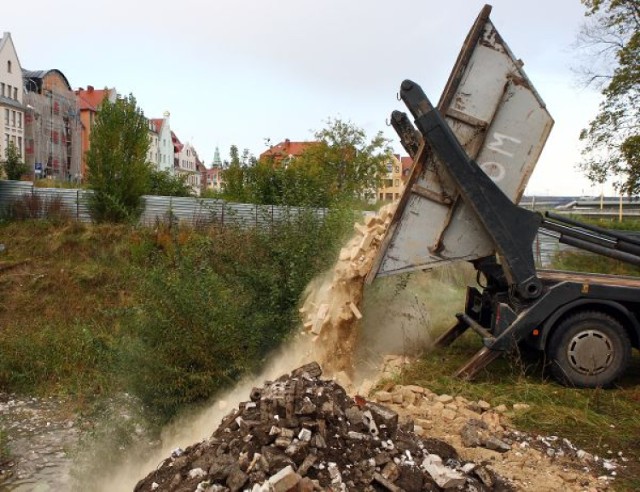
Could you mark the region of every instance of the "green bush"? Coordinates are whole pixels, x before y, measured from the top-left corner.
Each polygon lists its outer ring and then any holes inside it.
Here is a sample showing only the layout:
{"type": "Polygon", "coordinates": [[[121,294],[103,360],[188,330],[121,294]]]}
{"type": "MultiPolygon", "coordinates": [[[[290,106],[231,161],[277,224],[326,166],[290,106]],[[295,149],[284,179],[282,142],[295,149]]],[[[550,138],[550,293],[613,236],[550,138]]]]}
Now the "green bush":
{"type": "Polygon", "coordinates": [[[156,234],[157,248],[139,265],[137,275],[141,282],[141,298],[137,315],[130,321],[122,348],[123,366],[127,368],[126,378],[131,391],[140,398],[156,419],[166,421],[184,406],[204,401],[221,389],[236,382],[244,375],[260,368],[266,358],[294,329],[298,322],[297,306],[303,290],[314,275],[328,266],[334,257],[343,225],[340,213],[322,220],[306,212],[279,222],[264,230],[235,228],[211,229],[205,232],[181,229],[174,226],[156,234]]]}

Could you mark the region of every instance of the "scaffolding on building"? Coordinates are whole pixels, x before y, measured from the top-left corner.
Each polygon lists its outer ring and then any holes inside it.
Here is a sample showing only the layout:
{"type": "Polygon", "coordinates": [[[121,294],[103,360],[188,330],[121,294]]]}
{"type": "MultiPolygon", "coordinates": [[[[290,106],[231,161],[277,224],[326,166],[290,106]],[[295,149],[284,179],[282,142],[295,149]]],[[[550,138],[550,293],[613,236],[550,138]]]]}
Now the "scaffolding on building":
{"type": "Polygon", "coordinates": [[[43,78],[25,77],[25,87],[24,104],[26,108],[25,115],[25,161],[32,171],[34,178],[49,178],[68,181],[81,181],[81,124],[75,92],[56,88],[54,84],[43,84],[43,78]]]}

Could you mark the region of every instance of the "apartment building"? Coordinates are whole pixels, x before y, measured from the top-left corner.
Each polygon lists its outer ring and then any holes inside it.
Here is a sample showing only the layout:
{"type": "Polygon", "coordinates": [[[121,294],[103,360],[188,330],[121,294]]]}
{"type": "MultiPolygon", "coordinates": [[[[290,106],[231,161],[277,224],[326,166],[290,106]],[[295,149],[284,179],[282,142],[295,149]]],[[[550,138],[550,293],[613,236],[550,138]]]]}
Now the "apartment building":
{"type": "Polygon", "coordinates": [[[4,160],[10,141],[14,144],[20,155],[24,156],[25,149],[24,145],[25,139],[24,127],[25,109],[23,102],[23,79],[21,66],[10,33],[5,32],[0,39],[0,161],[4,160]]]}
{"type": "Polygon", "coordinates": [[[157,135],[157,162],[157,169],[161,171],[167,171],[173,175],[174,169],[174,145],[172,137],[172,132],[170,126],[170,113],[166,110],[163,114],[163,118],[156,118],[149,120],[153,123],[155,131],[157,135]]]}
{"type": "Polygon", "coordinates": [[[394,154],[386,166],[386,172],[383,176],[381,185],[377,191],[377,197],[379,201],[393,201],[399,199],[404,187],[406,181],[410,173],[413,162],[411,158],[407,156],[402,156],[394,154]]]}

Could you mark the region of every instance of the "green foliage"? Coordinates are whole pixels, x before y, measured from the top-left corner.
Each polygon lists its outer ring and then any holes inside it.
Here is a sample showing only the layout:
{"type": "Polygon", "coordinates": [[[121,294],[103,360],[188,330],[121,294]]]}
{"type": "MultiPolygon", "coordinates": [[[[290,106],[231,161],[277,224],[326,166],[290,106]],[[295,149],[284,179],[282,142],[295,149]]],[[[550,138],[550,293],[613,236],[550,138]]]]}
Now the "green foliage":
{"type": "Polygon", "coordinates": [[[232,147],[232,159],[224,173],[225,187],[224,196],[227,200],[264,204],[321,207],[329,207],[339,203],[358,200],[367,200],[375,196],[391,152],[386,139],[379,133],[369,141],[364,131],[351,123],[336,119],[329,119],[325,128],[315,133],[316,142],[308,146],[300,156],[280,161],[268,157],[256,163],[248,162],[245,155],[241,160],[237,155],[237,148],[232,147]]]}
{"type": "Polygon", "coordinates": [[[205,401],[219,390],[236,382],[242,376],[259,368],[267,357],[295,328],[298,322],[297,306],[302,292],[311,278],[333,259],[344,226],[343,217],[330,217],[323,221],[311,214],[302,212],[275,223],[270,230],[245,230],[232,228],[198,232],[171,226],[158,230],[154,242],[157,246],[139,266],[135,276],[141,283],[137,314],[129,326],[128,335],[122,345],[123,363],[129,388],[161,422],[169,419],[184,406],[205,401]]]}
{"type": "Polygon", "coordinates": [[[629,194],[637,194],[640,190],[640,0],[581,0],[592,22],[583,29],[581,43],[592,48],[590,53],[595,55],[590,60],[591,65],[600,58],[601,66],[587,71],[587,82],[601,84],[604,99],[600,105],[598,114],[581,133],[580,138],[586,143],[583,150],[584,160],[580,166],[590,180],[599,183],[614,177],[620,190],[629,194]]]}
{"type": "Polygon", "coordinates": [[[375,197],[381,178],[386,169],[386,164],[391,156],[391,151],[387,141],[380,131],[372,140],[368,141],[365,132],[350,122],[345,122],[339,119],[329,119],[325,128],[319,131],[314,135],[320,144],[316,146],[311,146],[302,154],[300,165],[310,165],[325,179],[329,189],[330,196],[339,199],[367,198],[375,197]]]}
{"type": "Polygon", "coordinates": [[[141,198],[149,186],[150,168],[146,161],[149,142],[147,121],[142,112],[137,106],[135,98],[131,94],[127,97],[119,98],[114,103],[105,98],[99,109],[95,126],[91,134],[91,145],[87,154],[88,186],[93,192],[89,204],[93,219],[98,222],[120,222],[137,219],[141,212],[141,198]]]}
{"type": "Polygon", "coordinates": [[[187,184],[187,175],[174,175],[165,170],[163,171],[152,169],[149,176],[149,187],[145,193],[150,195],[165,196],[176,196],[183,197],[192,196],[192,188],[187,184]]]}
{"type": "Polygon", "coordinates": [[[108,339],[104,338],[94,326],[81,323],[68,323],[49,322],[43,319],[37,326],[32,326],[26,331],[5,328],[0,336],[0,353],[4,354],[0,360],[0,387],[19,392],[43,391],[50,393],[60,392],[74,394],[99,394],[105,385],[110,386],[109,380],[112,373],[113,352],[108,339]]]}
{"type": "Polygon", "coordinates": [[[250,170],[256,163],[255,158],[249,154],[248,149],[245,149],[241,158],[237,146],[233,145],[230,148],[230,161],[225,161],[225,170],[223,171],[224,189],[221,197],[229,201],[242,202],[259,203],[252,199],[251,195],[246,186],[246,184],[249,179],[250,170]]]}
{"type": "Polygon", "coordinates": [[[19,150],[11,140],[5,150],[5,159],[2,163],[3,168],[8,180],[20,180],[22,176],[28,172],[29,170],[28,166],[22,161],[19,150]]]}

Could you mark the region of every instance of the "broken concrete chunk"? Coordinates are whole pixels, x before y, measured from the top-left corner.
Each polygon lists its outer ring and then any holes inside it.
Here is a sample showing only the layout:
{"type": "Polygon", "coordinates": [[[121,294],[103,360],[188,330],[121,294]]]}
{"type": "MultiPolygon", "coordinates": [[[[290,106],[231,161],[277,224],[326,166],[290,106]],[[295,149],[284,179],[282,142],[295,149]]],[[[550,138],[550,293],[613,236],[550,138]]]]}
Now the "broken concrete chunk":
{"type": "Polygon", "coordinates": [[[426,456],[422,463],[421,467],[428,472],[437,485],[445,489],[459,487],[463,486],[467,479],[459,472],[443,465],[442,460],[439,456],[431,454],[426,456]]]}
{"type": "Polygon", "coordinates": [[[194,468],[196,469],[191,469],[188,474],[189,478],[203,478],[208,474],[201,468],[194,468]]]}
{"type": "Polygon", "coordinates": [[[371,436],[376,437],[379,435],[379,430],[372,413],[371,410],[367,410],[362,413],[362,421],[367,428],[371,436]]]}
{"type": "Polygon", "coordinates": [[[302,477],[294,471],[291,466],[287,466],[271,477],[269,479],[270,490],[274,492],[286,492],[290,490],[298,484],[302,477]]]}
{"type": "Polygon", "coordinates": [[[304,477],[307,473],[310,468],[316,463],[318,459],[316,455],[312,454],[308,454],[305,458],[300,466],[297,471],[299,475],[303,476],[304,477]]]}
{"type": "Polygon", "coordinates": [[[398,466],[394,461],[391,461],[385,465],[381,473],[383,477],[392,482],[396,481],[400,475],[400,470],[398,466]]]}
{"type": "Polygon", "coordinates": [[[236,492],[242,489],[242,488],[249,478],[247,474],[242,471],[238,466],[234,466],[231,470],[226,480],[226,485],[232,492],[236,492]]]}
{"type": "Polygon", "coordinates": [[[491,490],[494,486],[495,482],[491,472],[482,466],[476,466],[473,470],[474,473],[483,484],[491,490]]]}
{"type": "Polygon", "coordinates": [[[301,429],[298,435],[298,439],[301,441],[307,442],[311,440],[312,434],[312,433],[309,429],[305,428],[304,428],[302,429],[301,429]]]}
{"type": "Polygon", "coordinates": [[[487,402],[483,400],[479,400],[477,403],[478,407],[482,410],[480,411],[487,411],[491,409],[491,405],[487,402]]]}
{"type": "Polygon", "coordinates": [[[390,434],[395,434],[398,426],[398,414],[394,411],[377,403],[369,402],[367,406],[373,416],[374,420],[379,427],[384,425],[390,434]]]}
{"type": "Polygon", "coordinates": [[[322,370],[319,364],[315,361],[304,365],[298,368],[291,372],[291,377],[294,378],[299,377],[306,373],[309,377],[314,378],[319,378],[322,374],[322,370]]]}
{"type": "Polygon", "coordinates": [[[511,446],[507,443],[501,440],[494,436],[490,436],[485,439],[483,443],[483,446],[489,449],[497,451],[503,453],[511,450],[511,446]]]}
{"type": "Polygon", "coordinates": [[[403,489],[395,485],[390,481],[385,478],[379,473],[375,473],[373,479],[378,483],[391,492],[403,492],[403,489]]]}
{"type": "Polygon", "coordinates": [[[446,394],[444,394],[436,397],[436,401],[440,402],[445,405],[452,402],[455,399],[451,396],[446,394]]]}
{"type": "Polygon", "coordinates": [[[467,424],[463,428],[460,435],[464,446],[469,447],[476,447],[481,446],[482,442],[480,431],[477,426],[467,424]]]}

